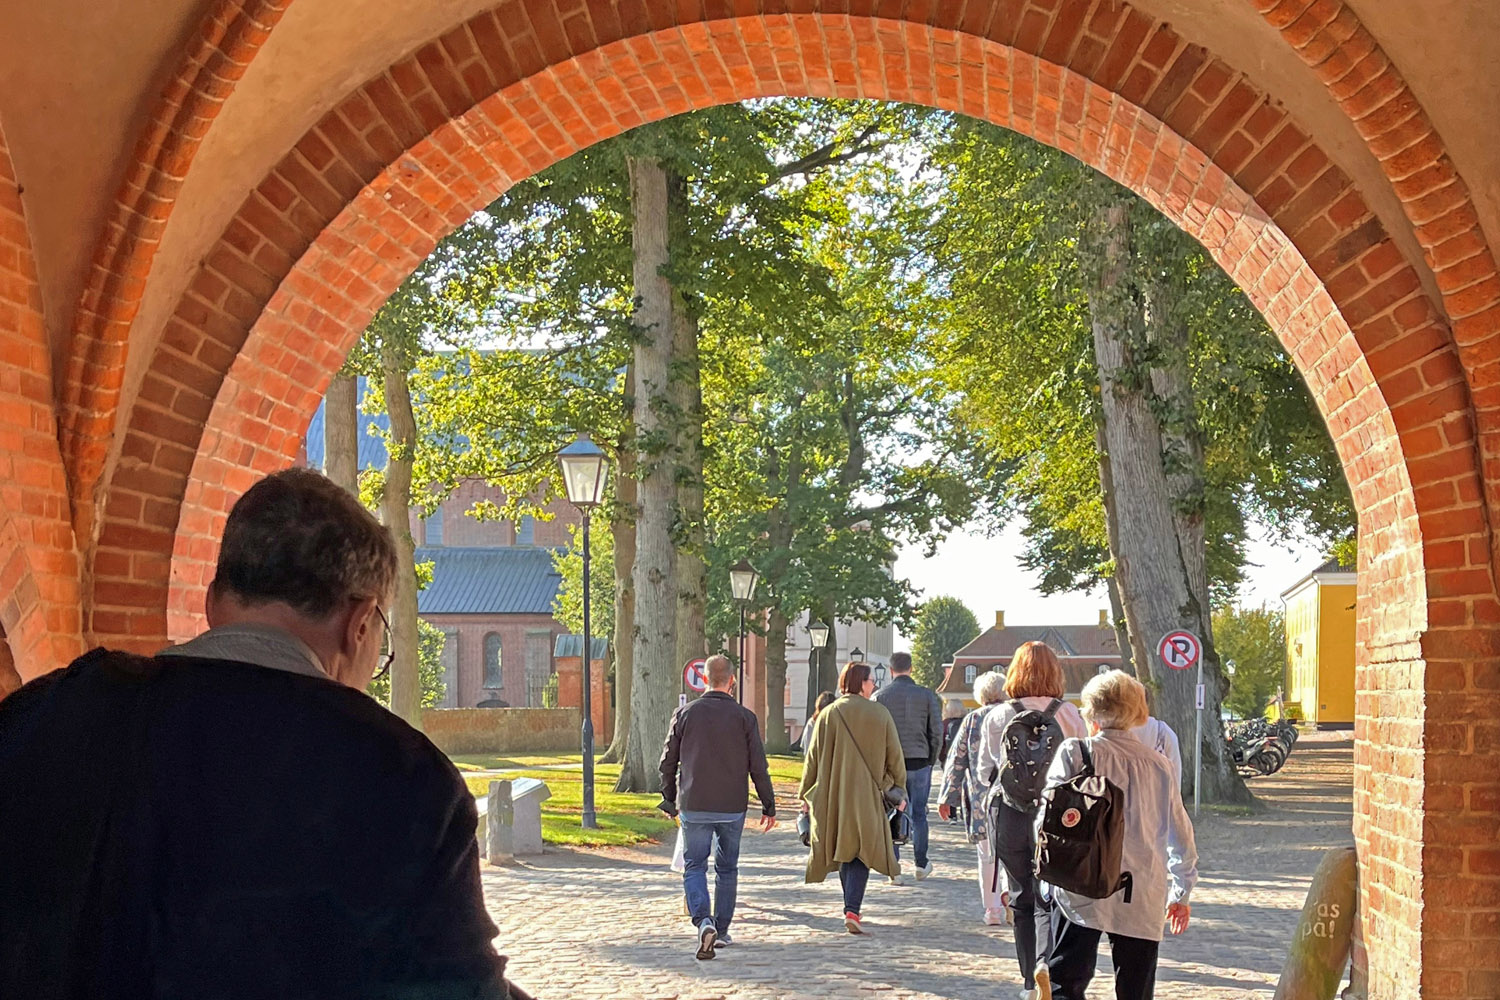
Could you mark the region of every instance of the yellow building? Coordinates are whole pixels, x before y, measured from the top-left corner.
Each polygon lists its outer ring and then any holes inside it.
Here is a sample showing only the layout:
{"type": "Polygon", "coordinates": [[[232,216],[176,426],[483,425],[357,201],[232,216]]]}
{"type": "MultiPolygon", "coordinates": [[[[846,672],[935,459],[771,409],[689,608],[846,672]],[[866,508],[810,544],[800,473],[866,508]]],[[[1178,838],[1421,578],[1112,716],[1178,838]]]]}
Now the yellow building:
{"type": "Polygon", "coordinates": [[[1282,593],[1287,648],[1286,695],[1288,713],[1295,716],[1324,728],[1351,728],[1354,719],[1356,574],[1341,568],[1336,560],[1330,560],[1282,593]]]}

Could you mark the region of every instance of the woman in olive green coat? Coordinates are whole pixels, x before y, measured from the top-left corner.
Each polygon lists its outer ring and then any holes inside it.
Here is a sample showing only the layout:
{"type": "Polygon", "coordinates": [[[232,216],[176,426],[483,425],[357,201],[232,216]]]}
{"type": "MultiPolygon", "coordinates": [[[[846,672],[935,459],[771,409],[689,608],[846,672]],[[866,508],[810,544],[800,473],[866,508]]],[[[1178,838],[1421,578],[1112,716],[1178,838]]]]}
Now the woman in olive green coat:
{"type": "Polygon", "coordinates": [[[805,742],[806,752],[799,796],[808,803],[811,817],[811,841],[805,882],[823,882],[827,874],[838,869],[844,895],[845,925],[849,933],[861,934],[860,909],[871,869],[894,878],[899,871],[882,796],[886,789],[905,786],[906,772],[897,729],[887,708],[869,699],[875,686],[868,663],[849,663],[842,671],[839,682],[841,697],[818,715],[805,742]]]}

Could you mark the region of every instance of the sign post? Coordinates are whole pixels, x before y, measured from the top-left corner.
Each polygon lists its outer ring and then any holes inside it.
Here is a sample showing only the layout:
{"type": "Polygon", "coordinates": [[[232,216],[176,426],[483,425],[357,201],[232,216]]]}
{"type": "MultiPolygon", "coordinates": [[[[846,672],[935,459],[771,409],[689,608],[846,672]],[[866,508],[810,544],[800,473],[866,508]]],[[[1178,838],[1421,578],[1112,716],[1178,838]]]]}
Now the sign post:
{"type": "Polygon", "coordinates": [[[1184,630],[1179,630],[1166,634],[1159,643],[1158,652],[1164,664],[1173,670],[1187,670],[1196,667],[1194,763],[1194,818],[1198,815],[1201,799],[1202,733],[1202,715],[1205,705],[1205,693],[1202,660],[1202,642],[1194,633],[1184,630]]]}

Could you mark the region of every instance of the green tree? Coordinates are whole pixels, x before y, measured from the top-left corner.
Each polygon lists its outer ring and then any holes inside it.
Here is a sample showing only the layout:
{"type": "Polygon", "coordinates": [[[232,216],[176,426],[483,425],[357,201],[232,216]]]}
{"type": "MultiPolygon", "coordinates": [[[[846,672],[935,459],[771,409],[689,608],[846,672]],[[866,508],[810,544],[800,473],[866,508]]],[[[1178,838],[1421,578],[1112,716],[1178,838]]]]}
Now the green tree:
{"type": "Polygon", "coordinates": [[[1213,613],[1213,631],[1216,645],[1229,673],[1230,689],[1224,703],[1237,717],[1248,718],[1262,716],[1269,701],[1283,683],[1286,654],[1285,626],[1283,612],[1262,606],[1255,608],[1223,607],[1213,613]]]}
{"type": "Polygon", "coordinates": [[[935,689],[942,680],[942,665],[951,660],[954,654],[980,634],[980,628],[976,616],[957,597],[941,596],[926,600],[916,611],[916,626],[912,640],[913,676],[917,683],[935,689]]]}

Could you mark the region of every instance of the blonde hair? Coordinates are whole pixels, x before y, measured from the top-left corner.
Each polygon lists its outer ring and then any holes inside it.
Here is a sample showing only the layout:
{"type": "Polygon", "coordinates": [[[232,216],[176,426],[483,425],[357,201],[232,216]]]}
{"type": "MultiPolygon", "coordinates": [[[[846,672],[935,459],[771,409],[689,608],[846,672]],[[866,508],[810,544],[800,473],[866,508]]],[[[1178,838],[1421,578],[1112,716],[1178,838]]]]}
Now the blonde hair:
{"type": "Polygon", "coordinates": [[[1065,696],[1065,682],[1061,665],[1056,655],[1045,642],[1030,641],[1023,644],[1016,650],[1005,677],[1004,690],[1007,697],[1013,699],[1038,696],[1042,697],[1061,698],[1065,696]]]}
{"type": "Polygon", "coordinates": [[[1082,713],[1089,722],[1101,729],[1129,730],[1144,724],[1149,716],[1145,687],[1136,679],[1118,668],[1095,676],[1083,688],[1080,699],[1082,713]]]}
{"type": "Polygon", "coordinates": [[[998,671],[994,670],[988,670],[978,675],[975,680],[973,688],[973,696],[975,701],[981,705],[985,705],[1001,701],[1004,694],[1006,676],[998,671]]]}

